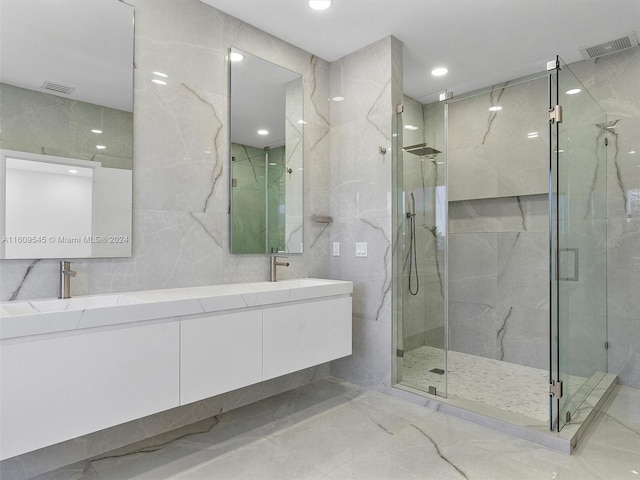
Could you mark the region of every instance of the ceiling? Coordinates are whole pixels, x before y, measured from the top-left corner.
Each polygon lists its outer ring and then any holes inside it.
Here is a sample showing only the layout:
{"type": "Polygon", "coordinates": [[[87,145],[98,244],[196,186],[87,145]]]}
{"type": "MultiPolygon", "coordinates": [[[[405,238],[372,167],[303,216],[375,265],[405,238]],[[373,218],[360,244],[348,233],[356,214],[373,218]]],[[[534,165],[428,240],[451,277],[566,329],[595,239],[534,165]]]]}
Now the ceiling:
{"type": "Polygon", "coordinates": [[[559,54],[567,64],[583,59],[578,48],[599,44],[640,30],[640,0],[337,0],[333,0],[333,7],[324,11],[315,11],[309,8],[306,0],[201,0],[206,3],[328,61],[333,61],[389,35],[394,36],[404,43],[404,93],[424,103],[436,100],[438,93],[447,89],[459,94],[544,70],[547,62],[559,54]],[[450,72],[444,77],[434,77],[429,73],[437,66],[446,66],[450,72]]]}
{"type": "Polygon", "coordinates": [[[286,91],[286,84],[300,77],[300,75],[257,57],[233,48],[233,52],[243,53],[243,61],[231,62],[231,106],[230,110],[231,134],[231,141],[240,144],[260,148],[267,146],[274,148],[285,145],[286,91]],[[263,136],[257,133],[260,129],[266,129],[269,133],[263,136]]]}

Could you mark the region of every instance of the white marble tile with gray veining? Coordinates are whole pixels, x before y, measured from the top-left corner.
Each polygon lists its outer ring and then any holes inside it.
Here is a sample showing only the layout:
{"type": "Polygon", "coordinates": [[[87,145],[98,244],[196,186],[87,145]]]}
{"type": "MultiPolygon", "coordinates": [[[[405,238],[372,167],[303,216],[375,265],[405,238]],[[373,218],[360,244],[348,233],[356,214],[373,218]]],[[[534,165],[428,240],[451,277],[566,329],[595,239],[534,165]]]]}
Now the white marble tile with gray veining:
{"type": "Polygon", "coordinates": [[[547,232],[549,223],[548,216],[548,195],[532,195],[530,196],[516,196],[455,202],[449,202],[449,223],[450,233],[490,232],[547,232]]]}
{"type": "Polygon", "coordinates": [[[117,450],[110,458],[75,465],[39,476],[38,480],[115,478],[166,479],[200,478],[213,475],[222,478],[318,478],[343,479],[348,478],[379,479],[424,478],[425,472],[440,478],[489,478],[498,480],[516,478],[536,480],[540,478],[589,479],[631,478],[640,458],[638,453],[640,418],[637,390],[620,386],[572,457],[554,452],[525,441],[379,393],[363,390],[352,385],[325,380],[216,417],[201,423],[206,433],[193,432],[176,441],[148,451],[117,457],[117,450]]]}
{"type": "Polygon", "coordinates": [[[472,302],[494,306],[497,302],[497,280],[498,276],[497,265],[497,235],[493,233],[472,233],[468,234],[449,234],[449,260],[448,264],[449,272],[449,302],[472,302]]]}

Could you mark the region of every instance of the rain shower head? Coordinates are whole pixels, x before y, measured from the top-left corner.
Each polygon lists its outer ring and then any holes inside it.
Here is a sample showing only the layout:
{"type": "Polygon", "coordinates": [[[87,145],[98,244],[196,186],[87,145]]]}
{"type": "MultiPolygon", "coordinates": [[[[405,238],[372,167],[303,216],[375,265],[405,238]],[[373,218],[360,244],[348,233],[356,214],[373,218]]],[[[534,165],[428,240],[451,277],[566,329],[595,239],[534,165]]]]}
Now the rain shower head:
{"type": "Polygon", "coordinates": [[[434,158],[438,154],[442,152],[429,146],[425,142],[420,144],[404,147],[403,150],[404,152],[411,153],[418,156],[428,156],[434,158]]]}

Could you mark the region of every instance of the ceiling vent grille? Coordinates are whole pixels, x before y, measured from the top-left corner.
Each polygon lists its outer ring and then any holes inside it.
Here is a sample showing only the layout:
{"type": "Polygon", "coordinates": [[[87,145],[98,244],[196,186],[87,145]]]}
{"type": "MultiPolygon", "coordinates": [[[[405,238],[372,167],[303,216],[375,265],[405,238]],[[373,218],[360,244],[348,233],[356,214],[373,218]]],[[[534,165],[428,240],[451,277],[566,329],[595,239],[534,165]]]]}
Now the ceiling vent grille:
{"type": "Polygon", "coordinates": [[[74,87],[63,85],[48,81],[44,81],[40,88],[64,94],[69,95],[76,89],[74,87]]]}
{"type": "Polygon", "coordinates": [[[593,46],[587,47],[581,47],[579,50],[585,59],[590,59],[617,52],[630,48],[638,46],[638,41],[635,31],[622,37],[593,46]]]}

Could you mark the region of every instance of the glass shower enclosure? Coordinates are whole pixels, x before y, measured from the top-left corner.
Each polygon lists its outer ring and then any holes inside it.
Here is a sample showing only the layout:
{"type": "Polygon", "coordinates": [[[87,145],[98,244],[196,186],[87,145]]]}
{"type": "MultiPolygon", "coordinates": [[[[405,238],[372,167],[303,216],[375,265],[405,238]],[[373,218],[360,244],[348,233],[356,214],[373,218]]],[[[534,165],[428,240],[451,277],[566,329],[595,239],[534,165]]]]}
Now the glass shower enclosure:
{"type": "Polygon", "coordinates": [[[606,115],[567,66],[559,59],[549,64],[549,70],[446,101],[423,105],[407,96],[398,110],[395,133],[395,214],[394,303],[396,351],[394,371],[396,386],[415,392],[455,399],[460,406],[519,424],[547,426],[559,431],[570,419],[606,372],[606,115]]]}
{"type": "Polygon", "coordinates": [[[561,429],[572,417],[588,395],[603,377],[607,369],[606,342],[607,338],[607,201],[606,148],[608,144],[608,125],[605,113],[565,63],[559,57],[549,76],[550,108],[552,119],[549,124],[550,152],[550,255],[552,260],[551,293],[551,319],[552,337],[550,343],[551,381],[562,382],[562,395],[557,394],[552,399],[552,428],[561,429]]]}

